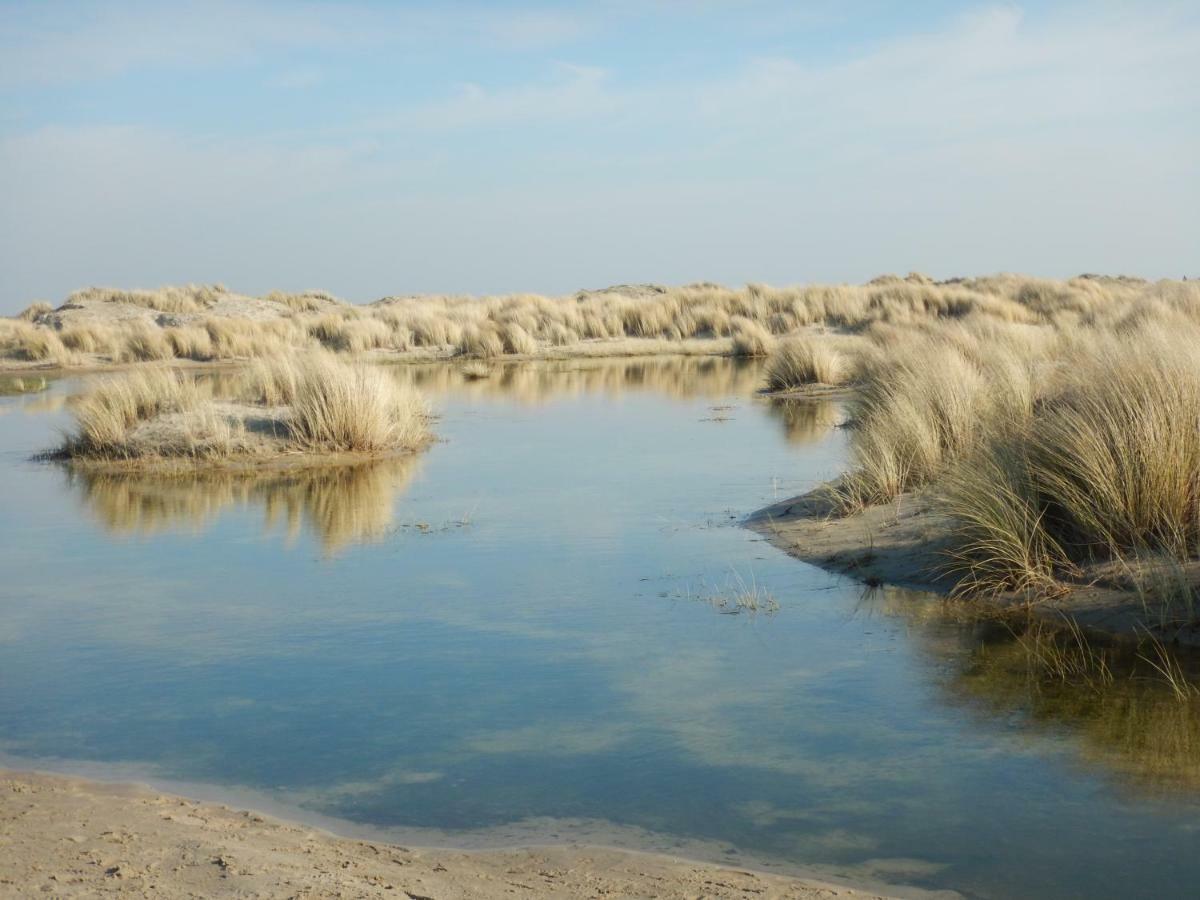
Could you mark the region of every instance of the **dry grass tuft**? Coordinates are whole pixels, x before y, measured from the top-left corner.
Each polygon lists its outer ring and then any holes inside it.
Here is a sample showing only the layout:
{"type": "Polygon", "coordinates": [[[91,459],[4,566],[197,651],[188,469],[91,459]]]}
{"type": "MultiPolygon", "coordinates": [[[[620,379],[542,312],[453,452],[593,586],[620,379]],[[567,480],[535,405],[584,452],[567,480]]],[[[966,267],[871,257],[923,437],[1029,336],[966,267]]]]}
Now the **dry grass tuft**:
{"type": "Polygon", "coordinates": [[[775,343],[775,339],[764,325],[742,316],[733,317],[731,324],[732,342],[732,355],[740,357],[762,357],[770,354],[775,343]]]}
{"type": "Polygon", "coordinates": [[[975,451],[953,468],[945,487],[947,509],[963,524],[964,544],[957,563],[968,572],[967,586],[993,590],[1011,588],[1022,590],[1052,583],[1054,574],[1077,565],[1151,555],[1180,559],[1195,556],[1200,544],[1200,344],[1196,330],[1171,335],[1152,329],[1125,336],[1102,335],[1073,348],[1026,417],[1011,420],[1005,428],[990,427],[975,451]]]}
{"type": "Polygon", "coordinates": [[[383,370],[362,364],[347,363],[328,356],[318,355],[299,360],[289,422],[292,439],[304,449],[328,451],[375,452],[402,449],[416,449],[428,440],[428,409],[414,390],[400,385],[383,370]]]}
{"type": "Polygon", "coordinates": [[[457,354],[482,359],[489,359],[502,356],[505,350],[503,339],[492,325],[488,324],[482,325],[472,324],[465,327],[462,332],[457,349],[457,354]]]}
{"type": "Polygon", "coordinates": [[[175,358],[199,361],[210,361],[216,357],[216,351],[211,335],[207,329],[199,326],[182,326],[165,329],[164,336],[172,354],[175,358]]]}
{"type": "Polygon", "coordinates": [[[53,306],[47,302],[41,301],[35,301],[19,313],[16,318],[21,321],[32,322],[41,316],[48,313],[53,312],[53,306]]]}
{"type": "Polygon", "coordinates": [[[62,341],[57,332],[21,319],[0,320],[0,356],[6,356],[25,362],[39,363],[65,367],[71,365],[75,360],[74,354],[62,341]]]}
{"type": "Polygon", "coordinates": [[[82,303],[90,301],[138,306],[158,311],[172,313],[193,313],[200,312],[215,304],[227,291],[223,285],[190,285],[170,286],[152,290],[127,290],[94,287],[74,292],[68,298],[68,303],[82,303]]]}
{"type": "MultiPolygon", "coordinates": [[[[864,356],[852,444],[854,468],[838,486],[844,507],[891,501],[906,492],[931,484],[938,506],[957,521],[958,546],[948,567],[959,575],[959,594],[1013,591],[1036,597],[1058,593],[1088,565],[1154,558],[1187,561],[1200,552],[1200,327],[1171,313],[1169,328],[1152,319],[1105,321],[1095,327],[1029,332],[1026,325],[927,325],[887,333],[883,350],[864,356]]],[[[1029,295],[1040,305],[1054,299],[1041,289],[1029,295]]],[[[1155,592],[1189,598],[1193,590],[1155,592]]]]}
{"type": "Polygon", "coordinates": [[[171,359],[174,355],[171,343],[162,328],[140,321],[125,333],[124,345],[118,351],[117,361],[124,362],[151,361],[161,361],[171,359]]]}
{"type": "Polygon", "coordinates": [[[848,368],[844,357],[825,340],[810,336],[799,336],[781,340],[770,357],[766,371],[767,385],[770,390],[777,391],[792,389],[814,384],[837,385],[846,380],[848,368]]]}
{"type": "Polygon", "coordinates": [[[115,360],[118,349],[122,344],[124,337],[121,331],[113,327],[96,323],[79,323],[64,327],[59,334],[64,346],[71,350],[84,354],[104,354],[115,360]]]}
{"type": "Polygon", "coordinates": [[[62,450],[66,456],[126,459],[147,455],[147,447],[134,438],[133,431],[138,424],[150,421],[166,413],[189,413],[199,405],[199,395],[192,380],[181,373],[164,368],[148,368],[106,379],[75,405],[76,433],[67,440],[62,450]]]}
{"type": "Polygon", "coordinates": [[[183,373],[163,367],[149,367],[107,379],[75,405],[76,431],[67,438],[58,455],[72,459],[100,461],[187,459],[266,458],[284,453],[375,453],[417,449],[429,440],[427,409],[415,389],[401,384],[383,369],[342,360],[328,353],[260,361],[240,379],[237,403],[216,402],[183,373]]]}

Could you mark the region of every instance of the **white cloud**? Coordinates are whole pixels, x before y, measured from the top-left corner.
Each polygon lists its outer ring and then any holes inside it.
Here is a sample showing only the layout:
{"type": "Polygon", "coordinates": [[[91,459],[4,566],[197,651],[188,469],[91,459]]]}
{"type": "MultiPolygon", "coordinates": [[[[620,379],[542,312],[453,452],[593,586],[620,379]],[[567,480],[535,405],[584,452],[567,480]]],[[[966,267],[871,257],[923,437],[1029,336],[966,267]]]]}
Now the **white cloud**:
{"type": "Polygon", "coordinates": [[[237,4],[219,0],[212,2],[105,4],[74,4],[69,7],[47,4],[25,7],[19,16],[11,11],[0,27],[0,51],[4,52],[0,80],[7,84],[69,81],[107,76],[145,67],[162,66],[206,68],[253,58],[272,49],[343,45],[371,38],[371,31],[352,17],[338,18],[331,7],[303,4],[274,8],[261,4],[237,4]]]}
{"type": "Polygon", "coordinates": [[[622,105],[623,99],[610,91],[607,85],[608,73],[601,68],[562,64],[556,67],[558,77],[546,83],[528,84],[502,89],[491,89],[472,83],[464,84],[448,99],[415,105],[373,123],[375,127],[415,128],[436,130],[494,126],[539,120],[567,120],[585,116],[592,117],[609,115],[622,105]]]}
{"type": "Polygon", "coordinates": [[[711,85],[700,99],[702,111],[712,119],[731,123],[769,118],[795,135],[872,137],[882,145],[892,137],[923,134],[941,141],[982,132],[1028,133],[1038,127],[1101,119],[1119,129],[1119,117],[1171,108],[1196,96],[1195,84],[1200,84],[1200,31],[1195,22],[1181,23],[1167,16],[1149,16],[1135,10],[1101,16],[1084,10],[1044,22],[1032,22],[1015,8],[997,7],[966,15],[939,32],[895,39],[868,53],[830,65],[812,65],[801,59],[762,59],[751,62],[739,76],[711,85]]]}
{"type": "MultiPolygon", "coordinates": [[[[1198,103],[1200,27],[1193,16],[1107,6],[1041,18],[1004,7],[984,9],[922,34],[902,35],[830,61],[797,56],[750,59],[704,80],[640,80],[621,67],[553,65],[548,76],[500,86],[481,80],[405,105],[377,101],[350,124],[307,128],[284,134],[200,134],[140,127],[50,127],[0,141],[0,235],[12,260],[0,273],[4,302],[15,309],[36,296],[56,297],[85,283],[220,280],[245,290],[320,286],[360,299],[403,290],[567,290],[608,280],[859,279],[893,268],[955,275],[1011,268],[1055,276],[1089,269],[1172,276],[1194,260],[1200,199],[1198,103]]],[[[293,28],[296,39],[319,39],[320,28],[293,28]]]]}
{"type": "Polygon", "coordinates": [[[177,3],[137,2],[118,3],[24,4],[0,18],[0,84],[9,86],[91,79],[152,67],[206,69],[266,59],[277,50],[313,50],[344,52],[370,46],[412,50],[438,43],[463,43],[518,50],[551,47],[575,39],[587,30],[587,20],[580,14],[536,10],[397,5],[326,2],[233,2],[229,0],[187,0],[177,3]]]}

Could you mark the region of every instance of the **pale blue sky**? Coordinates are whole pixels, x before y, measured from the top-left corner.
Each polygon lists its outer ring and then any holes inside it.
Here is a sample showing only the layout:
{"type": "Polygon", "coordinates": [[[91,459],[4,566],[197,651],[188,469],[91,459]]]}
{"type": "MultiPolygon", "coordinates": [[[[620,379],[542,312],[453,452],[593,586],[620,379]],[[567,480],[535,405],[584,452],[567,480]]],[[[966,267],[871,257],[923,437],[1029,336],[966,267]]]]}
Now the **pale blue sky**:
{"type": "Polygon", "coordinates": [[[215,280],[239,290],[324,288],[357,301],[409,291],[560,292],[619,281],[860,281],[885,271],[924,270],[936,276],[1015,270],[1056,277],[1094,270],[1158,276],[1200,275],[1200,14],[1197,3],[910,3],[632,2],[576,4],[224,3],[0,3],[0,312],[90,284],[141,286],[215,280]]]}

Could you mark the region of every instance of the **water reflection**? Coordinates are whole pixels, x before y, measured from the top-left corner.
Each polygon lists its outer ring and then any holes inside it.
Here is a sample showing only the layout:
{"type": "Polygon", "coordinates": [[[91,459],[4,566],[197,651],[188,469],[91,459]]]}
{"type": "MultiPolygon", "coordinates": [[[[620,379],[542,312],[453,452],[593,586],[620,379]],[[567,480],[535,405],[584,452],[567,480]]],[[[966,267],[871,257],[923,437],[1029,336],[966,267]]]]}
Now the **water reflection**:
{"type": "MultiPolygon", "coordinates": [[[[670,356],[647,358],[608,358],[564,360],[412,363],[382,364],[397,380],[415,387],[431,396],[448,395],[483,398],[500,398],[528,405],[539,405],[552,400],[590,394],[616,395],[632,391],[654,392],[677,399],[747,397],[764,386],[764,360],[705,356],[700,357],[670,356]]],[[[211,385],[214,395],[225,399],[238,393],[245,375],[237,369],[207,371],[198,375],[198,381],[211,385]]]]}
{"type": "Polygon", "coordinates": [[[43,385],[32,390],[19,390],[13,389],[7,392],[0,388],[0,396],[4,401],[0,406],[0,414],[19,411],[23,413],[53,413],[62,409],[67,405],[68,395],[53,391],[54,383],[46,380],[43,385]]]}
{"type": "Polygon", "coordinates": [[[816,443],[825,437],[841,420],[840,405],[828,399],[813,398],[815,399],[779,399],[770,401],[768,408],[770,415],[782,425],[786,439],[791,443],[799,446],[816,443]]]}
{"type": "Polygon", "coordinates": [[[111,533],[146,536],[172,530],[203,531],[228,507],[262,506],[264,530],[282,529],[292,543],[306,526],[316,535],[325,553],[333,553],[350,543],[379,540],[393,524],[395,499],[404,491],[420,464],[418,456],[406,456],[346,465],[296,469],[213,471],[170,473],[124,473],[68,472],[68,480],[92,515],[111,533]]]}
{"type": "Polygon", "coordinates": [[[1025,727],[1036,731],[1065,730],[1074,738],[1076,751],[1089,767],[1099,766],[1139,788],[1156,793],[1200,787],[1200,696],[1194,687],[1200,684],[1200,668],[1194,654],[1167,651],[1157,647],[1076,645],[1076,636],[1061,630],[1049,635],[1043,626],[1032,624],[1007,635],[995,634],[982,642],[947,688],[955,699],[970,702],[990,716],[1018,717],[1025,727]],[[1172,685],[1161,669],[1170,665],[1184,681],[1172,685]]]}
{"type": "Polygon", "coordinates": [[[614,395],[629,391],[650,391],[680,399],[748,396],[763,385],[763,365],[761,360],[734,360],[718,357],[669,357],[645,359],[609,359],[503,363],[492,364],[488,377],[477,377],[460,365],[416,365],[395,367],[397,376],[432,394],[453,393],[484,397],[500,397],[526,404],[540,404],[555,399],[594,393],[614,395]]]}
{"type": "Polygon", "coordinates": [[[0,397],[17,396],[37,393],[47,390],[50,382],[43,376],[35,375],[10,375],[0,374],[0,397]]]}
{"type": "Polygon", "coordinates": [[[15,754],[143,765],[163,777],[250,787],[370,826],[430,827],[502,841],[491,829],[535,822],[543,840],[565,821],[605,820],[690,840],[723,842],[776,861],[820,864],[989,897],[1088,896],[1187,896],[1200,871],[1188,850],[1195,844],[1196,790],[1161,799],[1162,785],[1193,785],[1196,713],[1143,676],[1115,675],[1110,686],[1031,684],[1008,635],[947,615],[944,601],[895,590],[859,598],[853,583],[791,560],[742,528],[712,526],[771,501],[779,474],[800,491],[844,466],[844,434],[825,428],[821,406],[774,407],[756,396],[758,365],[719,360],[629,361],[506,365],[473,382],[455,364],[389,370],[422,384],[439,416],[440,443],[423,456],[418,490],[404,460],[326,471],[73,477],[27,459],[67,417],[10,416],[0,467],[0,699],[0,744],[15,754]],[[328,558],[282,551],[282,541],[259,541],[260,525],[316,533],[329,550],[386,533],[392,522],[440,521],[469,509],[475,523],[461,540],[397,540],[328,558]],[[731,573],[769,588],[782,606],[777,616],[717,616],[671,596],[686,585],[726,583],[731,573]],[[172,529],[205,530],[197,539],[112,540],[172,529]],[[715,406],[732,406],[727,425],[706,421],[715,406]],[[522,397],[545,408],[513,408],[522,397]]]}
{"type": "MultiPolygon", "coordinates": [[[[417,461],[409,457],[385,461],[302,470],[212,471],[173,473],[71,473],[67,477],[91,513],[110,533],[147,536],[171,530],[204,531],[231,507],[262,505],[267,530],[281,524],[292,542],[306,522],[329,554],[350,543],[380,539],[393,524],[393,503],[412,477],[417,461]]],[[[667,395],[682,401],[745,403],[763,384],[763,361],[708,357],[670,357],[643,359],[609,359],[490,363],[486,376],[462,364],[406,364],[386,367],[396,379],[419,389],[437,405],[438,400],[502,399],[531,406],[592,393],[613,396],[640,391],[667,395]]],[[[840,420],[840,405],[827,399],[762,401],[773,420],[779,423],[789,444],[818,444],[840,420]]],[[[246,375],[242,369],[217,369],[194,374],[202,395],[224,401],[244,395],[246,375]]],[[[55,411],[89,390],[86,380],[68,393],[46,394],[36,410],[25,400],[29,411],[55,411]]]]}
{"type": "Polygon", "coordinates": [[[1141,645],[1087,638],[1071,629],[1024,616],[1001,622],[972,613],[969,608],[901,589],[877,589],[865,593],[859,609],[907,621],[912,638],[948,673],[939,683],[952,704],[970,709],[990,722],[1006,720],[1030,736],[1067,737],[1071,751],[1086,769],[1104,772],[1145,794],[1159,796],[1200,788],[1200,653],[1145,642],[1141,645]]]}

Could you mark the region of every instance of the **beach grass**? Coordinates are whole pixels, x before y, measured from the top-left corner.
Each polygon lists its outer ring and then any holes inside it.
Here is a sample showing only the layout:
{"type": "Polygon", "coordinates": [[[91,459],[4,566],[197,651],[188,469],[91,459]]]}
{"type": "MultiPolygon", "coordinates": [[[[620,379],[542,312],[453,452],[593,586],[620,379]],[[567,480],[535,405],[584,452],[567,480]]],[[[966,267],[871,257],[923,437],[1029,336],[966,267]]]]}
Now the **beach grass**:
{"type": "Polygon", "coordinates": [[[107,377],[74,404],[75,427],[53,455],[68,460],[84,462],[267,460],[289,454],[379,454],[416,450],[429,441],[428,408],[415,389],[397,380],[382,368],[318,351],[259,361],[242,375],[236,397],[217,399],[202,389],[188,373],[164,366],[143,367],[107,377]]]}

